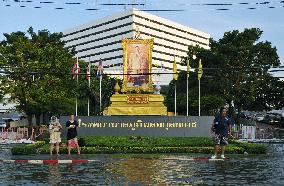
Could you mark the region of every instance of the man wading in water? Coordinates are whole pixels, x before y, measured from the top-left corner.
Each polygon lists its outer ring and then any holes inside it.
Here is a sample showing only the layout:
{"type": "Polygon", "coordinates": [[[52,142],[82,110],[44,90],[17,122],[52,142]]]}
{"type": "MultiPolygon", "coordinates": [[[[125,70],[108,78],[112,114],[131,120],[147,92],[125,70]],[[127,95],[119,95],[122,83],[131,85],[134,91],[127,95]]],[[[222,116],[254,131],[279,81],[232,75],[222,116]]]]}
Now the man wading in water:
{"type": "Polygon", "coordinates": [[[221,108],[219,113],[218,116],[216,116],[213,122],[211,130],[213,131],[215,135],[214,138],[214,155],[210,158],[215,159],[216,159],[218,152],[218,148],[220,144],[221,146],[221,158],[225,158],[224,154],[225,150],[225,145],[229,144],[228,143],[228,136],[231,136],[231,121],[227,115],[227,109],[225,108],[221,108]]]}

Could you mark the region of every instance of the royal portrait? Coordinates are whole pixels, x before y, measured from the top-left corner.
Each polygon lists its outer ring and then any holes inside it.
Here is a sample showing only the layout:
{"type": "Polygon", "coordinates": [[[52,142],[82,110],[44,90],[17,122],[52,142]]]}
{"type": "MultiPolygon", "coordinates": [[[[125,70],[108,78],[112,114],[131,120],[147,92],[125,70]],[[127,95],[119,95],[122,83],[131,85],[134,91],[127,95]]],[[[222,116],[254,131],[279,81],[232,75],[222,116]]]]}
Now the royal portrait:
{"type": "Polygon", "coordinates": [[[152,54],[153,43],[153,39],[140,40],[124,39],[122,42],[124,52],[124,60],[123,67],[124,77],[122,91],[125,92],[129,91],[134,90],[152,91],[153,88],[151,76],[152,54]]]}

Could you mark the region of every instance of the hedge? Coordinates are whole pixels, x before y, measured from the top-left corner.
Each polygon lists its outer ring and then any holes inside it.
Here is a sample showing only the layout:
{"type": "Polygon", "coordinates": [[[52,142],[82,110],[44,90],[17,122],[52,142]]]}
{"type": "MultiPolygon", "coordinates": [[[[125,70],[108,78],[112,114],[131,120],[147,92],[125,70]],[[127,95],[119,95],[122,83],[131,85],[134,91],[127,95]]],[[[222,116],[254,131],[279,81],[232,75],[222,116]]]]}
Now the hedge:
{"type": "Polygon", "coordinates": [[[37,142],[30,144],[23,145],[23,144],[12,147],[11,151],[13,155],[22,155],[37,154],[38,152],[38,148],[39,148],[45,145],[45,141],[37,141],[37,142]]]}
{"type": "MultiPolygon", "coordinates": [[[[212,138],[194,137],[142,137],[130,136],[112,137],[88,136],[86,137],[81,137],[78,139],[82,154],[114,153],[197,153],[210,154],[214,152],[213,144],[214,146],[212,138]]],[[[230,141],[230,144],[226,148],[226,153],[233,154],[242,154],[246,152],[250,154],[262,154],[266,153],[266,146],[259,144],[246,143],[244,142],[230,141]]],[[[12,148],[12,154],[15,155],[42,154],[49,154],[49,145],[43,141],[32,144],[30,144],[23,146],[17,146],[12,148]]],[[[60,147],[60,153],[63,154],[67,153],[67,147],[60,147]]],[[[72,149],[72,153],[76,153],[76,149],[72,149]]],[[[62,143],[66,142],[65,138],[62,143]]]]}

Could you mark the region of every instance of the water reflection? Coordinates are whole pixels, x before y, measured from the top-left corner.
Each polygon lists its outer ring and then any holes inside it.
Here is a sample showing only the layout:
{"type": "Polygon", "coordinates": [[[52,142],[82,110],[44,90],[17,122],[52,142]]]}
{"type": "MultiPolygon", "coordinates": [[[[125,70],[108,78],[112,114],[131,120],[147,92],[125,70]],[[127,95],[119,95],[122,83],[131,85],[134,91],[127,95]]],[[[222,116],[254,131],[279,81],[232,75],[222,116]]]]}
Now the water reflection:
{"type": "Polygon", "coordinates": [[[48,165],[49,171],[49,175],[47,176],[48,180],[48,184],[49,183],[53,185],[58,185],[60,184],[61,176],[62,176],[60,171],[59,166],[55,165],[48,165]]]}
{"type": "Polygon", "coordinates": [[[108,163],[106,167],[108,171],[109,171],[117,177],[124,177],[124,182],[127,184],[137,184],[139,183],[144,185],[145,184],[155,184],[166,183],[167,181],[165,176],[162,172],[165,168],[165,162],[162,161],[158,159],[147,158],[129,158],[127,159],[121,160],[118,162],[116,162],[109,164],[108,163]]]}
{"type": "MultiPolygon", "coordinates": [[[[174,157],[189,158],[195,156],[189,154],[167,155],[157,155],[150,157],[147,155],[99,155],[81,156],[80,158],[87,159],[95,159],[99,161],[87,164],[71,164],[49,165],[22,164],[4,163],[0,163],[0,185],[284,185],[284,144],[270,145],[270,152],[266,155],[249,156],[237,155],[230,155],[230,159],[223,162],[194,162],[182,160],[163,160],[163,157],[168,156],[174,157]]],[[[36,156],[14,157],[8,152],[9,147],[1,147],[0,154],[1,159],[19,158],[24,159],[45,159],[49,156],[36,156]]],[[[64,160],[64,156],[59,158],[64,160]]]]}

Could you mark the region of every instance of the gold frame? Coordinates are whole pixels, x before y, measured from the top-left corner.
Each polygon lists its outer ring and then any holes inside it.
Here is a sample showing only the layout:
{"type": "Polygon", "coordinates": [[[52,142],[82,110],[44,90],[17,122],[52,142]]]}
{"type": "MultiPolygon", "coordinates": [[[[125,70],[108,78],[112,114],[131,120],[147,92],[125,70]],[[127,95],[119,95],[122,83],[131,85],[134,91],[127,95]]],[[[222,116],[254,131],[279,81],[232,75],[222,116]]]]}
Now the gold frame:
{"type": "Polygon", "coordinates": [[[152,71],[152,53],[154,41],[153,37],[152,39],[122,39],[123,57],[123,82],[121,91],[124,92],[133,91],[133,90],[137,92],[138,93],[142,91],[147,92],[153,92],[153,85],[152,76],[153,75],[149,74],[149,82],[147,87],[138,86],[134,87],[131,87],[127,86],[128,81],[127,78],[127,63],[128,59],[127,52],[127,45],[130,44],[145,44],[149,45],[149,54],[148,58],[149,64],[149,73],[153,72],[152,71]]]}

